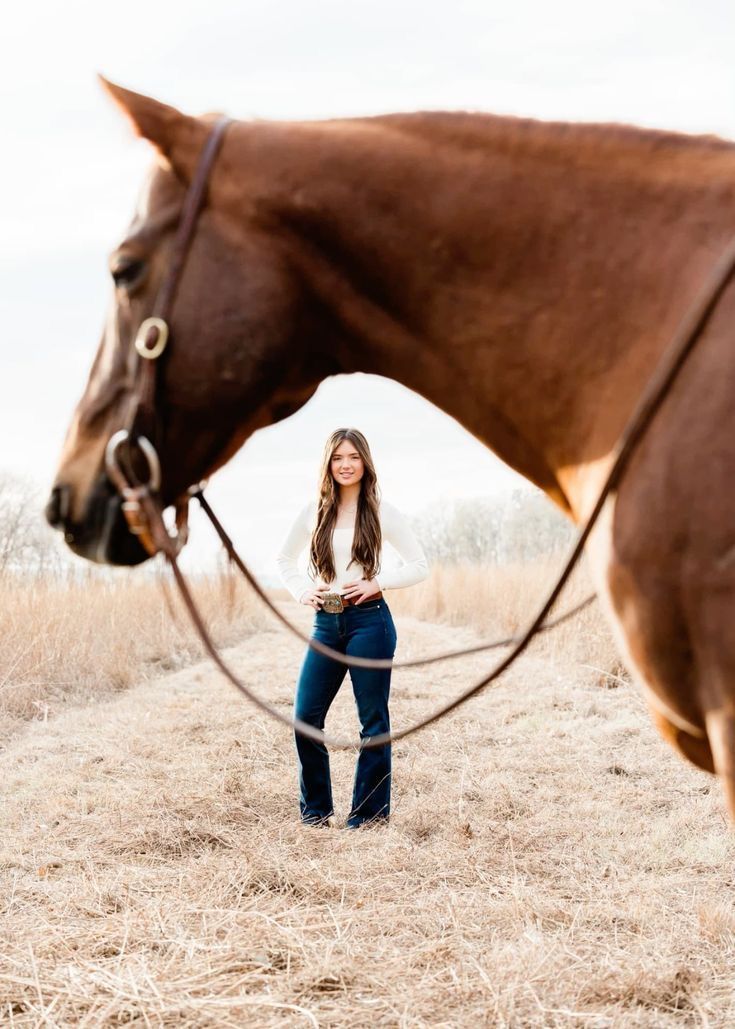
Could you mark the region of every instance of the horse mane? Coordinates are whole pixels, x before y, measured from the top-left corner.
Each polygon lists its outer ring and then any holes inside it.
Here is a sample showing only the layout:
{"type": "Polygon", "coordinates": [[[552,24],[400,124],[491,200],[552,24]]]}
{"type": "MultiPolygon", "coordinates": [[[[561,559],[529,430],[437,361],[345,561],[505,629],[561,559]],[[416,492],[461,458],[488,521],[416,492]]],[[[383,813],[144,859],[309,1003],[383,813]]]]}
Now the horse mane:
{"type": "Polygon", "coordinates": [[[486,148],[489,142],[508,150],[526,146],[531,139],[542,146],[552,147],[559,143],[610,149],[632,149],[653,152],[675,152],[692,149],[732,153],[735,143],[714,134],[696,134],[641,127],[623,123],[547,121],[531,118],[466,111],[420,111],[379,115],[366,120],[397,128],[406,133],[439,142],[443,139],[465,149],[486,148]]]}

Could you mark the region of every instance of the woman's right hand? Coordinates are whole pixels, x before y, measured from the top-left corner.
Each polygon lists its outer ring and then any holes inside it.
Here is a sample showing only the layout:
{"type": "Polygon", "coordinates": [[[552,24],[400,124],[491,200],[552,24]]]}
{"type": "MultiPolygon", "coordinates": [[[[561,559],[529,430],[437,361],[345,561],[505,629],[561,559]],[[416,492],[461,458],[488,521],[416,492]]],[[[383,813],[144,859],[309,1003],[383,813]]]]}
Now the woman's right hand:
{"type": "Polygon", "coordinates": [[[310,606],[317,610],[321,609],[323,602],[324,595],[329,592],[328,586],[318,586],[313,589],[306,590],[300,598],[299,603],[310,606]]]}

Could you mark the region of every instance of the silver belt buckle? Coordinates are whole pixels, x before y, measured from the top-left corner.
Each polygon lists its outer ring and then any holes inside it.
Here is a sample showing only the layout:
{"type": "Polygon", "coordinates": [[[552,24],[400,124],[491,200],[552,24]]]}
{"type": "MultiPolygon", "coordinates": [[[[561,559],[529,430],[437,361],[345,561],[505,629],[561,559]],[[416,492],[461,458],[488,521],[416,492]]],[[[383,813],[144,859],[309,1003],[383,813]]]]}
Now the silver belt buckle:
{"type": "Polygon", "coordinates": [[[344,609],[344,605],[340,594],[336,593],[329,593],[324,595],[323,600],[323,610],[329,613],[341,613],[344,609]]]}

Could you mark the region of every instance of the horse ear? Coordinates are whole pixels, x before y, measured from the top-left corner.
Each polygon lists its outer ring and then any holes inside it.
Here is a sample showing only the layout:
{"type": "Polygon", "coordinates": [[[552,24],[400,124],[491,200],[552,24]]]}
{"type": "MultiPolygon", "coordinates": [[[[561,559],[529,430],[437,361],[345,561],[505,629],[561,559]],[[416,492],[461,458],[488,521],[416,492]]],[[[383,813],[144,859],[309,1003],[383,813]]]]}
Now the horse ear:
{"type": "Polygon", "coordinates": [[[104,89],[129,120],[137,134],[150,142],[164,160],[185,183],[190,180],[200,152],[208,133],[208,128],[201,120],[183,113],[175,108],[111,82],[100,74],[98,77],[104,89]]]}

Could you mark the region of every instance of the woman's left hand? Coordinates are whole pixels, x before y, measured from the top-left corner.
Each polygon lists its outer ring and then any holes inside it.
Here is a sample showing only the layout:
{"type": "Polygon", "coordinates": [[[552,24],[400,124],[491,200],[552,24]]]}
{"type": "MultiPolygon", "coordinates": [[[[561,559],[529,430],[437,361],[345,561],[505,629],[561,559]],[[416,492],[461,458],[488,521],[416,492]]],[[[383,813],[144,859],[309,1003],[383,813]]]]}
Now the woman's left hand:
{"type": "Polygon", "coordinates": [[[359,605],[359,604],[380,592],[380,587],[375,579],[370,580],[360,579],[343,584],[344,591],[343,596],[359,605]]]}

